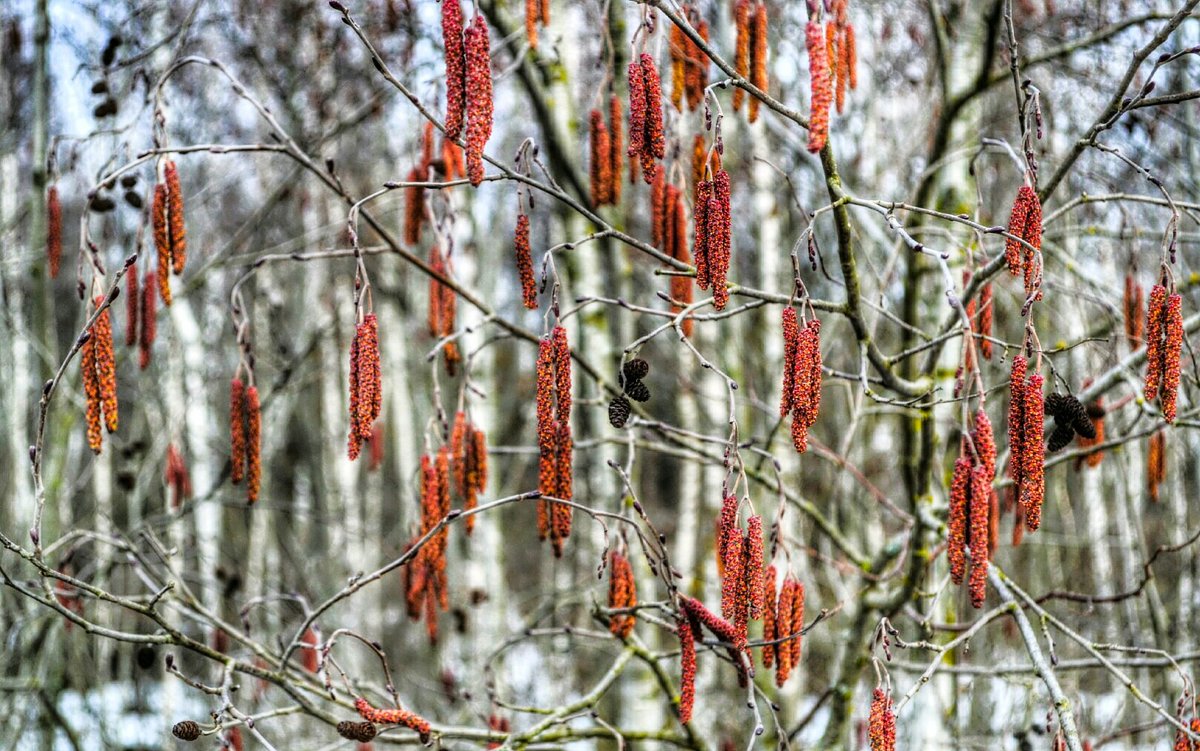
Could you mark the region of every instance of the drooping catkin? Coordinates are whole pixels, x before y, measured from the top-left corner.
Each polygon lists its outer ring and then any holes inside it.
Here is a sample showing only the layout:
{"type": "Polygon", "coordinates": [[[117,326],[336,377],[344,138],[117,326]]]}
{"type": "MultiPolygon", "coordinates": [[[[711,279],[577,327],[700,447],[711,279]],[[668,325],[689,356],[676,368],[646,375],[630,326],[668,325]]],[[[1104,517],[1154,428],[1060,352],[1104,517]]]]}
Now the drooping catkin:
{"type": "Polygon", "coordinates": [[[1013,358],[1010,376],[1010,395],[1007,427],[1010,452],[1008,468],[1014,487],[1014,491],[1018,493],[1023,481],[1024,471],[1024,433],[1023,428],[1024,420],[1027,361],[1024,356],[1018,354],[1013,358]]]}
{"type": "Polygon", "coordinates": [[[464,18],[459,0],[442,0],[442,29],[445,58],[446,84],[446,96],[447,100],[445,124],[447,138],[454,142],[460,137],[465,120],[466,104],[466,61],[463,36],[464,26],[464,18]]]}
{"type": "Polygon", "coordinates": [[[1163,358],[1166,323],[1165,319],[1166,305],[1168,295],[1165,286],[1157,284],[1151,289],[1146,318],[1146,372],[1144,384],[1144,397],[1147,402],[1153,401],[1158,395],[1158,391],[1162,381],[1164,362],[1163,358]]]}
{"type": "Polygon", "coordinates": [[[982,286],[979,299],[979,323],[978,328],[980,335],[979,343],[981,356],[988,361],[992,358],[993,346],[991,339],[993,332],[994,309],[993,286],[990,282],[982,286]]]}
{"type": "Polygon", "coordinates": [[[99,454],[102,448],[102,411],[101,388],[96,363],[95,330],[90,328],[88,339],[81,348],[81,378],[86,400],[86,412],[87,438],[89,446],[94,453],[99,454]]]}
{"type": "Polygon", "coordinates": [[[970,533],[971,567],[969,589],[972,606],[977,609],[982,607],[986,596],[987,576],[989,561],[989,535],[991,500],[991,478],[985,465],[980,463],[973,468],[971,474],[970,507],[969,515],[970,533]]]}
{"type": "Polygon", "coordinates": [[[522,289],[522,298],[524,306],[531,310],[537,309],[537,287],[534,275],[530,241],[530,224],[529,217],[522,212],[517,219],[514,241],[516,264],[522,289]]]}
{"type": "Polygon", "coordinates": [[[1031,531],[1036,531],[1040,525],[1041,513],[1044,497],[1044,471],[1045,451],[1043,421],[1044,411],[1042,390],[1044,379],[1039,373],[1034,372],[1029,376],[1024,392],[1024,409],[1022,431],[1022,476],[1019,501],[1023,507],[1027,528],[1031,531]]]}
{"type": "Polygon", "coordinates": [[[622,187],[623,141],[623,116],[621,100],[614,93],[609,100],[609,138],[610,142],[609,159],[609,178],[611,182],[608,192],[609,203],[613,205],[620,205],[622,187]]]}
{"type": "MultiPolygon", "coordinates": [[[[636,607],[637,603],[636,587],[632,567],[626,556],[617,551],[613,551],[610,557],[610,582],[608,604],[609,609],[631,609],[636,607]]],[[[610,632],[623,639],[628,637],[632,631],[637,620],[633,613],[623,614],[613,613],[609,618],[610,632]]]]}
{"type": "MultiPolygon", "coordinates": [[[[767,60],[768,52],[768,21],[766,4],[760,0],[755,4],[754,13],[751,23],[751,48],[750,81],[757,88],[765,92],[769,85],[767,60]]],[[[758,97],[749,97],[748,120],[752,123],[757,120],[760,103],[758,97]]]]}
{"type": "MultiPolygon", "coordinates": [[[[545,497],[568,501],[573,497],[573,443],[570,424],[571,394],[570,351],[565,328],[558,326],[540,342],[537,366],[537,415],[539,458],[539,492],[545,497]]],[[[539,538],[550,538],[556,556],[561,556],[565,540],[570,536],[572,507],[564,503],[543,500],[539,502],[539,538]]]]}
{"type": "MultiPolygon", "coordinates": [[[[681,190],[675,189],[673,197],[667,208],[667,218],[670,241],[667,249],[671,257],[684,263],[690,262],[687,240],[687,221],[681,190]]],[[[693,302],[693,281],[689,276],[676,275],[670,277],[670,296],[677,304],[673,304],[672,310],[677,313],[693,302]]],[[[681,328],[685,336],[691,336],[694,320],[690,316],[681,322],[681,328]]]]}
{"type": "Polygon", "coordinates": [[[610,160],[611,144],[607,126],[604,121],[602,112],[598,109],[593,109],[590,113],[590,158],[589,171],[592,205],[597,207],[610,203],[613,180],[611,171],[612,165],[610,160]]]}
{"type": "Polygon", "coordinates": [[[185,266],[187,249],[182,190],[176,165],[173,161],[167,160],[164,167],[164,178],[167,188],[167,202],[168,222],[170,238],[170,251],[173,274],[181,275],[185,266]]]}
{"type": "Polygon", "coordinates": [[[957,585],[962,583],[966,570],[966,540],[970,499],[972,467],[970,457],[962,455],[956,460],[950,489],[948,527],[947,537],[948,541],[947,554],[952,582],[957,585]]]}
{"type": "Polygon", "coordinates": [[[776,572],[774,565],[769,565],[764,572],[762,581],[763,597],[763,629],[761,655],[763,667],[770,668],[774,664],[777,650],[773,643],[777,637],[776,630],[777,617],[776,572]]]}
{"type": "Polygon", "coordinates": [[[779,411],[780,417],[785,417],[792,411],[793,407],[799,340],[799,333],[798,316],[795,308],[789,305],[782,310],[782,330],[784,342],[783,357],[783,379],[779,411]]]}
{"type": "MultiPolygon", "coordinates": [[[[92,344],[95,371],[105,428],[110,434],[116,431],[118,426],[118,410],[115,356],[110,312],[109,308],[104,308],[91,327],[91,336],[88,343],[92,344]]],[[[101,296],[97,296],[94,302],[99,308],[105,299],[101,296]]]]}
{"type": "Polygon", "coordinates": [[[792,414],[791,433],[794,447],[798,453],[805,453],[808,445],[808,432],[815,424],[820,408],[822,382],[822,359],[820,351],[820,321],[814,317],[795,337],[795,347],[792,362],[793,375],[791,379],[792,395],[790,399],[792,414]]]}
{"type": "Polygon", "coordinates": [[[681,671],[680,694],[680,722],[686,725],[691,721],[694,705],[695,695],[696,657],[695,642],[699,635],[693,633],[690,621],[685,617],[677,620],[676,624],[681,650],[681,671]]]}
{"type": "Polygon", "coordinates": [[[811,113],[809,126],[808,151],[814,153],[821,151],[827,142],[829,123],[829,110],[832,98],[832,89],[830,65],[827,55],[827,49],[824,32],[819,22],[809,20],[806,27],[806,47],[808,55],[811,81],[811,113]]]}
{"type": "Polygon", "coordinates": [[[348,452],[350,460],[356,460],[360,454],[362,444],[370,440],[375,420],[380,416],[382,399],[381,366],[378,339],[378,327],[376,315],[372,313],[366,315],[361,323],[357,324],[350,351],[350,402],[348,452]]]}
{"type": "Polygon", "coordinates": [[[256,386],[250,386],[245,393],[246,458],[247,499],[249,504],[255,503],[259,495],[261,483],[261,411],[258,391],[256,386]]]}
{"type": "MultiPolygon", "coordinates": [[[[139,361],[140,369],[146,369],[151,361],[152,349],[156,337],[157,319],[157,304],[156,275],[154,271],[148,270],[144,275],[141,287],[141,301],[139,347],[139,361]]],[[[135,273],[132,269],[130,273],[135,273]]]]}
{"type": "Polygon", "coordinates": [[[246,447],[246,418],[245,389],[243,381],[236,376],[231,380],[230,393],[230,448],[231,480],[234,485],[239,484],[245,476],[247,454],[246,447]]]}
{"type": "Polygon", "coordinates": [[[727,276],[730,267],[732,234],[731,223],[731,198],[730,177],[724,169],[719,169],[713,179],[713,196],[708,203],[706,240],[709,246],[707,253],[709,272],[713,289],[714,307],[717,311],[723,310],[728,302],[727,276]]]}
{"type": "Polygon", "coordinates": [[[794,630],[793,616],[795,591],[791,584],[790,576],[785,576],[777,602],[775,626],[775,637],[778,642],[775,649],[777,659],[775,680],[777,687],[781,688],[786,682],[793,666],[791,649],[789,640],[794,630]]]}
{"type": "Polygon", "coordinates": [[[1177,395],[1181,373],[1181,354],[1184,331],[1183,319],[1181,310],[1182,302],[1181,295],[1175,293],[1168,298],[1165,316],[1165,329],[1163,353],[1163,368],[1161,404],[1164,418],[1168,423],[1173,423],[1176,417],[1177,395]]]}
{"type": "Polygon", "coordinates": [[[743,539],[739,531],[735,527],[728,536],[723,551],[723,572],[721,588],[721,617],[734,624],[739,608],[739,591],[743,581],[743,555],[742,551],[743,539]]]}
{"type": "Polygon", "coordinates": [[[881,688],[874,688],[873,697],[868,722],[868,734],[871,751],[895,751],[895,725],[896,721],[893,709],[891,696],[881,688]]]}
{"type": "Polygon", "coordinates": [[[139,278],[136,266],[129,269],[126,275],[125,301],[126,305],[125,316],[125,343],[128,348],[138,343],[138,320],[140,316],[140,310],[141,300],[139,292],[139,278]]]}
{"type": "Polygon", "coordinates": [[[370,705],[364,697],[358,697],[355,702],[356,709],[363,719],[376,724],[391,725],[398,725],[416,731],[423,744],[427,744],[430,739],[432,729],[429,722],[413,712],[403,709],[379,709],[370,705]]]}
{"type": "MultiPolygon", "coordinates": [[[[751,49],[751,27],[752,5],[751,0],[737,0],[734,12],[736,39],[734,68],[737,75],[750,81],[751,73],[750,57],[751,49]]],[[[733,108],[735,112],[739,111],[745,98],[745,91],[739,87],[734,87],[732,97],[733,108]]]]}
{"type": "MultiPolygon", "coordinates": [[[[493,100],[489,34],[487,25],[481,13],[477,13],[470,27],[464,34],[466,69],[466,107],[467,111],[466,134],[466,162],[468,179],[473,186],[478,186],[484,179],[483,153],[485,146],[491,135],[493,124],[493,100]]],[[[452,3],[457,0],[445,0],[452,3]]]]}
{"type": "Polygon", "coordinates": [[[62,246],[62,210],[57,185],[52,185],[48,188],[46,201],[47,219],[47,244],[46,248],[48,269],[50,278],[55,279],[59,272],[61,264],[62,246]]]}
{"type": "MultiPolygon", "coordinates": [[[[425,211],[425,189],[418,185],[409,184],[404,190],[404,241],[407,245],[414,246],[419,243],[425,211]]],[[[428,169],[419,166],[411,168],[406,177],[406,182],[413,183],[421,182],[427,179],[428,169]]]]}
{"type": "Polygon", "coordinates": [[[1159,502],[1159,486],[1165,478],[1166,447],[1165,442],[1166,434],[1164,430],[1159,430],[1151,435],[1148,442],[1147,455],[1147,491],[1151,502],[1159,502]]]}
{"type": "Polygon", "coordinates": [[[152,233],[154,238],[157,256],[157,280],[159,292],[164,304],[169,306],[172,302],[169,276],[172,264],[171,259],[170,232],[168,222],[168,189],[166,184],[160,182],[155,187],[151,210],[152,233]]]}
{"type": "MultiPolygon", "coordinates": [[[[629,92],[629,143],[626,154],[630,161],[632,170],[636,165],[642,154],[646,129],[647,107],[645,81],[642,71],[642,67],[639,60],[634,60],[629,63],[627,70],[627,81],[629,92]]],[[[653,174],[646,182],[653,182],[653,174]]]]}
{"type": "MultiPolygon", "coordinates": [[[[699,45],[687,37],[687,58],[685,68],[685,90],[689,110],[694,111],[703,100],[704,90],[708,84],[707,72],[709,60],[699,45]]],[[[699,19],[695,26],[696,33],[707,44],[709,37],[709,28],[706,21],[699,19]]]]}
{"type": "Polygon", "coordinates": [[[1006,263],[1009,273],[1015,276],[1023,274],[1025,282],[1025,289],[1027,296],[1040,282],[1040,257],[1042,222],[1041,207],[1037,194],[1030,185],[1022,185],[1019,189],[1011,210],[1008,228],[1008,233],[1014,237],[1006,237],[1005,250],[1006,263]],[[1025,241],[1032,247],[1027,247],[1014,238],[1025,241]]]}
{"type": "Polygon", "coordinates": [[[713,190],[712,180],[703,180],[696,184],[694,199],[693,220],[693,248],[692,252],[696,267],[696,284],[700,289],[705,290],[709,288],[711,282],[709,258],[708,221],[709,206],[713,190]]]}
{"type": "Polygon", "coordinates": [[[696,624],[701,624],[719,639],[731,645],[736,644],[737,640],[736,630],[732,624],[714,613],[698,600],[681,594],[679,599],[693,625],[693,637],[699,641],[701,634],[694,628],[696,624]]]}
{"type": "Polygon", "coordinates": [[[645,132],[642,140],[641,157],[641,166],[644,180],[648,183],[652,182],[658,170],[657,160],[663,159],[665,155],[665,136],[660,78],[654,60],[648,53],[642,53],[640,60],[641,73],[644,82],[645,102],[645,132]]]}
{"type": "Polygon", "coordinates": [[[530,47],[534,50],[538,50],[538,25],[541,15],[541,4],[540,0],[525,0],[525,19],[524,19],[527,41],[530,47]]]}
{"type": "Polygon", "coordinates": [[[1132,274],[1127,274],[1124,281],[1123,312],[1123,317],[1126,339],[1131,350],[1135,350],[1141,346],[1145,332],[1146,317],[1144,303],[1144,290],[1132,274]]]}
{"type": "Polygon", "coordinates": [[[669,53],[671,77],[671,87],[670,102],[677,111],[681,111],[685,92],[686,60],[689,48],[690,42],[680,26],[672,24],[670,28],[668,49],[669,53]]]}

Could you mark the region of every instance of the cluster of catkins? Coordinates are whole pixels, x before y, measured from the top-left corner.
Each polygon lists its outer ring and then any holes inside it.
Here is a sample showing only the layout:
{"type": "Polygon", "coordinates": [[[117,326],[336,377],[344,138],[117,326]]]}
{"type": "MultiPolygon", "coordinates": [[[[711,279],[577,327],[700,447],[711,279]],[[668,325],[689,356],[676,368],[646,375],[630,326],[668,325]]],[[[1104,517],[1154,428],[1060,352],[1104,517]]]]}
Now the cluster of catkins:
{"type": "Polygon", "coordinates": [[[1044,464],[1045,459],[1044,428],[1043,378],[1037,371],[1027,374],[1028,362],[1023,355],[1013,357],[1010,385],[1010,401],[1008,417],[1008,429],[1010,450],[1009,471],[1021,515],[1029,531],[1035,531],[1039,528],[1045,489],[1044,464]]]}
{"type": "Polygon", "coordinates": [[[351,461],[356,460],[360,454],[363,443],[372,440],[373,427],[381,412],[382,398],[381,367],[377,319],[374,313],[369,313],[357,325],[355,335],[350,348],[349,377],[349,402],[350,432],[348,442],[348,454],[351,461]]]}
{"type": "Polygon", "coordinates": [[[147,368],[150,362],[157,329],[157,296],[155,287],[156,277],[155,272],[147,271],[141,286],[136,267],[130,267],[126,277],[126,346],[139,346],[139,365],[141,369],[147,368]]]}
{"type": "Polygon", "coordinates": [[[719,311],[724,309],[730,297],[726,284],[731,258],[731,191],[729,174],[718,165],[715,173],[711,178],[699,181],[695,186],[693,246],[693,256],[696,267],[696,283],[699,288],[705,290],[712,286],[714,308],[719,311]]]}
{"type": "MultiPolygon", "coordinates": [[[[735,68],[738,75],[746,79],[755,87],[764,92],[768,87],[767,57],[768,49],[768,21],[766,4],[760,0],[737,0],[734,12],[736,31],[735,68]]],[[[748,104],[748,119],[750,123],[756,122],[760,103],[757,97],[750,96],[748,104]]],[[[739,111],[746,93],[739,87],[733,91],[733,106],[735,111],[739,111]]]]}
{"type": "Polygon", "coordinates": [[[230,401],[231,447],[231,479],[234,485],[246,480],[248,502],[252,504],[257,500],[260,488],[261,474],[261,414],[258,390],[253,383],[247,388],[239,376],[235,375],[231,382],[230,401]]]}
{"type": "Polygon", "coordinates": [[[896,736],[896,720],[893,708],[892,698],[889,691],[878,687],[874,689],[868,722],[868,735],[871,751],[894,751],[896,736]]]}
{"type": "Polygon", "coordinates": [[[102,309],[89,329],[87,337],[81,348],[81,374],[86,400],[86,419],[88,445],[98,455],[102,449],[102,424],[110,435],[118,429],[118,407],[115,360],[110,313],[104,296],[96,296],[93,301],[95,309],[102,309]]]}
{"type": "MultiPolygon", "coordinates": [[[[613,610],[634,609],[637,605],[637,592],[632,567],[627,557],[619,551],[613,550],[610,556],[610,579],[608,601],[608,607],[613,610]]],[[[630,635],[636,623],[636,615],[632,612],[627,613],[612,613],[609,617],[609,626],[611,633],[623,639],[630,635]]]]}
{"type": "MultiPolygon", "coordinates": [[[[425,182],[433,179],[435,171],[441,172],[443,179],[449,182],[465,175],[462,149],[449,138],[443,137],[440,154],[435,153],[435,129],[431,122],[425,125],[422,137],[421,159],[406,175],[406,182],[411,183],[425,182]]],[[[411,184],[405,187],[404,242],[412,247],[420,242],[421,230],[426,219],[425,202],[426,188],[419,185],[411,184]]]]}
{"type": "Polygon", "coordinates": [[[184,221],[182,192],[177,168],[173,161],[166,160],[163,171],[163,180],[156,185],[151,207],[151,223],[158,259],[157,279],[159,292],[165,305],[170,305],[172,300],[169,278],[169,273],[182,274],[186,259],[186,234],[184,221]]]}
{"type": "Polygon", "coordinates": [[[1046,397],[1044,404],[1044,413],[1055,418],[1055,429],[1050,433],[1047,450],[1053,452],[1059,451],[1071,442],[1077,433],[1081,439],[1096,439],[1096,430],[1089,412],[1077,398],[1072,395],[1053,392],[1046,397]]]}
{"type": "MultiPolygon", "coordinates": [[[[449,610],[448,581],[446,573],[446,557],[448,538],[448,528],[444,526],[422,544],[413,558],[406,563],[404,579],[407,615],[416,622],[424,615],[430,643],[436,643],[438,636],[438,610],[449,610]]],[[[439,449],[436,459],[426,454],[421,457],[421,481],[420,485],[421,517],[420,528],[409,544],[409,550],[433,530],[450,513],[451,475],[450,470],[451,452],[449,447],[444,446],[439,449]]]]}
{"type": "MultiPolygon", "coordinates": [[[[463,501],[463,508],[468,511],[477,507],[478,494],[486,488],[488,471],[488,459],[485,433],[471,422],[464,411],[457,411],[451,437],[452,471],[455,491],[463,501]]],[[[475,515],[468,515],[464,521],[466,533],[471,536],[475,523],[475,515]]]]}
{"type": "Polygon", "coordinates": [[[1146,317],[1146,355],[1147,365],[1143,398],[1150,403],[1157,397],[1165,420],[1169,423],[1174,422],[1176,415],[1177,392],[1180,383],[1181,367],[1180,358],[1184,331],[1181,294],[1169,292],[1163,284],[1157,284],[1151,290],[1146,317]]]}
{"type": "Polygon", "coordinates": [[[168,444],[164,477],[167,486],[172,490],[171,509],[179,509],[184,500],[192,496],[192,487],[189,473],[181,452],[175,444],[168,444]]]}
{"type": "MultiPolygon", "coordinates": [[[[536,404],[539,457],[539,492],[543,497],[570,501],[573,496],[573,441],[570,421],[571,405],[571,355],[566,329],[558,324],[550,334],[541,340],[536,368],[537,380],[536,404]]],[[[561,557],[565,541],[571,533],[572,519],[572,507],[566,504],[543,499],[539,501],[537,513],[539,540],[550,538],[556,557],[561,557]]]]}
{"type": "Polygon", "coordinates": [[[489,31],[482,14],[477,13],[470,26],[464,29],[464,19],[459,0],[444,0],[442,4],[442,27],[446,66],[447,106],[445,122],[446,138],[457,142],[465,127],[467,176],[473,186],[478,186],[484,178],[483,150],[491,134],[493,123],[492,82],[489,31]]]}
{"type": "Polygon", "coordinates": [[[616,396],[609,404],[608,412],[610,424],[617,429],[625,426],[631,411],[630,399],[640,402],[647,402],[650,397],[650,392],[643,380],[649,372],[649,363],[641,358],[635,358],[628,361],[622,366],[620,379],[623,393],[616,396]]]}
{"type": "Polygon", "coordinates": [[[523,212],[518,214],[514,236],[514,244],[517,269],[522,288],[522,297],[524,306],[531,310],[538,309],[537,288],[534,275],[530,239],[530,224],[529,217],[523,212]]]}
{"type": "Polygon", "coordinates": [[[535,50],[538,48],[538,25],[548,26],[550,22],[550,0],[525,0],[525,28],[528,42],[531,48],[535,50]]]}
{"type": "MultiPolygon", "coordinates": [[[[674,259],[686,264],[690,262],[691,257],[688,249],[687,222],[682,190],[666,181],[665,170],[660,172],[651,186],[651,219],[652,243],[674,259]]],[[[672,300],[672,310],[677,313],[693,302],[693,281],[689,276],[673,275],[670,279],[670,296],[672,300]]],[[[694,320],[688,316],[680,324],[685,336],[691,336],[694,320]]]]}
{"type": "Polygon", "coordinates": [[[967,567],[966,552],[968,546],[971,552],[969,588],[972,607],[981,608],[985,599],[989,557],[996,544],[995,535],[998,528],[998,496],[991,486],[995,475],[997,454],[991,423],[982,406],[976,412],[973,428],[968,438],[964,436],[959,457],[956,461],[951,484],[948,526],[948,556],[951,580],[957,585],[963,582],[967,567]]]}
{"type": "Polygon", "coordinates": [[[1123,310],[1124,328],[1127,341],[1131,350],[1136,350],[1142,345],[1145,332],[1146,314],[1143,288],[1136,280],[1132,274],[1127,274],[1124,281],[1123,310]]]}
{"type": "Polygon", "coordinates": [[[721,616],[733,625],[734,633],[734,647],[746,649],[749,621],[763,618],[765,594],[763,528],[761,516],[749,516],[745,533],[740,529],[738,523],[738,497],[730,493],[724,499],[718,519],[716,551],[721,582],[721,616]]]}
{"type": "Polygon", "coordinates": [[[620,99],[614,95],[609,98],[609,119],[606,126],[603,113],[598,109],[591,110],[589,118],[589,137],[590,151],[589,166],[590,190],[593,206],[619,205],[621,197],[621,178],[623,158],[623,114],[620,99]]]}
{"type": "MultiPolygon", "coordinates": [[[[435,339],[441,339],[453,335],[456,327],[457,296],[455,290],[431,275],[429,288],[428,333],[435,339]]],[[[442,254],[439,245],[435,243],[430,249],[428,260],[429,267],[436,273],[448,278],[452,273],[451,257],[442,254]]],[[[451,340],[441,346],[447,373],[452,376],[456,373],[458,364],[461,360],[461,354],[455,341],[451,340]]]]}
{"type": "MultiPolygon", "coordinates": [[[[1192,741],[1182,730],[1176,729],[1175,740],[1171,751],[1200,751],[1200,741],[1192,741]]],[[[1200,735],[1200,717],[1193,717],[1188,725],[1188,727],[1191,733],[1200,735]]]]}
{"type": "Polygon", "coordinates": [[[1039,198],[1033,188],[1028,185],[1022,185],[1012,206],[1007,232],[1013,237],[1006,237],[1005,253],[1008,272],[1013,275],[1023,275],[1026,295],[1028,296],[1036,291],[1035,299],[1039,300],[1043,297],[1041,291],[1042,273],[1041,262],[1042,210],[1039,198]],[[1033,247],[1026,247],[1014,237],[1024,241],[1033,247]]]}
{"type": "Polygon", "coordinates": [[[784,337],[784,374],[779,416],[784,417],[791,413],[793,421],[791,431],[794,446],[797,452],[804,453],[808,446],[808,431],[815,423],[820,408],[822,379],[822,360],[820,350],[820,321],[814,317],[801,330],[795,308],[789,306],[784,309],[782,316],[782,325],[784,337]]]}
{"type": "Polygon", "coordinates": [[[643,52],[639,58],[631,62],[628,67],[629,102],[630,116],[628,155],[631,159],[631,171],[639,160],[643,178],[648,184],[653,182],[658,169],[657,160],[663,159],[665,154],[665,134],[664,130],[661,85],[658,71],[651,55],[643,52]]]}
{"type": "Polygon", "coordinates": [[[767,568],[764,577],[764,601],[762,661],[765,668],[774,666],[776,685],[781,688],[787,680],[793,667],[798,666],[801,652],[801,636],[804,624],[804,605],[805,589],[802,583],[789,572],[784,577],[776,600],[776,568],[772,565],[767,568]]]}
{"type": "Polygon", "coordinates": [[[423,745],[430,742],[432,729],[429,722],[413,712],[403,709],[381,709],[373,707],[364,697],[358,697],[355,702],[355,708],[363,719],[370,723],[385,725],[398,725],[416,731],[423,745]]]}
{"type": "Polygon", "coordinates": [[[46,207],[47,211],[47,261],[50,279],[56,278],[60,270],[62,250],[62,210],[57,185],[52,185],[48,187],[46,207]]]}
{"type": "Polygon", "coordinates": [[[1166,468],[1166,434],[1164,430],[1159,430],[1151,435],[1148,441],[1147,456],[1147,491],[1151,502],[1159,502],[1159,487],[1165,478],[1166,468]]]}
{"type": "MultiPolygon", "coordinates": [[[[704,90],[708,83],[707,74],[709,59],[697,44],[677,25],[671,25],[669,39],[669,51],[671,67],[671,103],[677,111],[682,111],[682,106],[685,99],[689,110],[694,111],[703,99],[704,90]]],[[[683,13],[700,38],[707,44],[709,36],[709,26],[690,5],[684,5],[682,9],[683,13]]],[[[735,89],[735,103],[738,95],[742,93],[740,89],[735,89]]]]}
{"type": "Polygon", "coordinates": [[[843,113],[847,88],[857,89],[857,56],[854,27],[849,21],[847,9],[848,0],[835,0],[832,7],[833,19],[826,22],[826,50],[832,76],[834,80],[836,110],[839,115],[843,113]]]}

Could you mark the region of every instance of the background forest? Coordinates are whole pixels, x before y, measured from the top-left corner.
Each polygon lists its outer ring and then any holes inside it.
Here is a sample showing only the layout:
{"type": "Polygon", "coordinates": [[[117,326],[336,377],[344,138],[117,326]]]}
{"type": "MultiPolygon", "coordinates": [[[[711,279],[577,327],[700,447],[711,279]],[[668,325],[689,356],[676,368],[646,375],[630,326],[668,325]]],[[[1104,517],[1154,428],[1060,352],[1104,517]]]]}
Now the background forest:
{"type": "Polygon", "coordinates": [[[471,0],[6,0],[0,21],[0,747],[16,749],[374,749],[423,743],[445,748],[1132,749],[1200,750],[1194,679],[1200,648],[1198,406],[1196,250],[1200,237],[1200,0],[471,0]]]}

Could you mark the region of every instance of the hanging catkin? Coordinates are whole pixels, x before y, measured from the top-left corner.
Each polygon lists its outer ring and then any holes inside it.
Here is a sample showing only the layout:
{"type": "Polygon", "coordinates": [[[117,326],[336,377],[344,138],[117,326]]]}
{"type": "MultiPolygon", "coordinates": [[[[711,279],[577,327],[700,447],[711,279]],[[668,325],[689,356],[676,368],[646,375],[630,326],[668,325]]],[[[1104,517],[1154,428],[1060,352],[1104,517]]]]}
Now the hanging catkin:
{"type": "MultiPolygon", "coordinates": [[[[152,347],[156,337],[157,317],[157,306],[156,275],[154,271],[148,270],[145,274],[141,288],[140,332],[139,339],[139,363],[140,369],[146,369],[151,361],[152,347]]],[[[136,273],[134,269],[129,273],[136,273]]]]}
{"type": "MultiPolygon", "coordinates": [[[[468,179],[473,186],[478,186],[484,179],[483,151],[491,135],[493,124],[493,99],[489,31],[482,14],[477,14],[469,29],[464,34],[466,69],[466,163],[468,179]]],[[[452,3],[458,0],[445,0],[452,3]]]]}
{"type": "Polygon", "coordinates": [[[168,222],[170,238],[170,252],[173,273],[180,276],[184,270],[186,259],[186,233],[184,220],[183,197],[177,167],[173,161],[167,160],[164,167],[164,178],[167,188],[167,200],[168,222]]]}
{"type": "Polygon", "coordinates": [[[442,30],[445,55],[446,88],[447,102],[445,121],[446,137],[453,142],[460,137],[465,118],[466,59],[464,49],[463,33],[464,20],[459,0],[442,0],[442,30]]]}
{"type": "MultiPolygon", "coordinates": [[[[765,92],[769,85],[767,60],[768,52],[768,21],[766,4],[760,1],[755,4],[753,17],[751,21],[751,45],[750,82],[757,88],[765,92]]],[[[748,120],[752,123],[757,120],[760,102],[756,96],[749,99],[748,120]]]]}
{"type": "Polygon", "coordinates": [[[815,153],[823,149],[827,140],[829,123],[829,110],[832,98],[830,63],[827,56],[827,47],[824,32],[819,22],[810,19],[806,27],[806,47],[808,54],[811,83],[811,114],[809,126],[808,151],[815,153]]]}
{"type": "Polygon", "coordinates": [[[62,250],[62,210],[57,185],[52,185],[48,188],[46,205],[47,215],[47,261],[50,279],[56,278],[60,270],[62,250]]]}

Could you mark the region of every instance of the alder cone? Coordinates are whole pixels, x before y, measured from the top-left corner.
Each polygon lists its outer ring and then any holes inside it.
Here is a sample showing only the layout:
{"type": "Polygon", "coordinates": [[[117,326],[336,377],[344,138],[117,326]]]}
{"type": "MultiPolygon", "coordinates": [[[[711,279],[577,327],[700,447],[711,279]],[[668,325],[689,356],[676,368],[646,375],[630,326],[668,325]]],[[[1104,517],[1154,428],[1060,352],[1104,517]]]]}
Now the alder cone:
{"type": "Polygon", "coordinates": [[[190,720],[187,720],[176,723],[172,728],[172,734],[181,740],[190,742],[198,739],[201,734],[201,729],[196,722],[190,720]]]}

